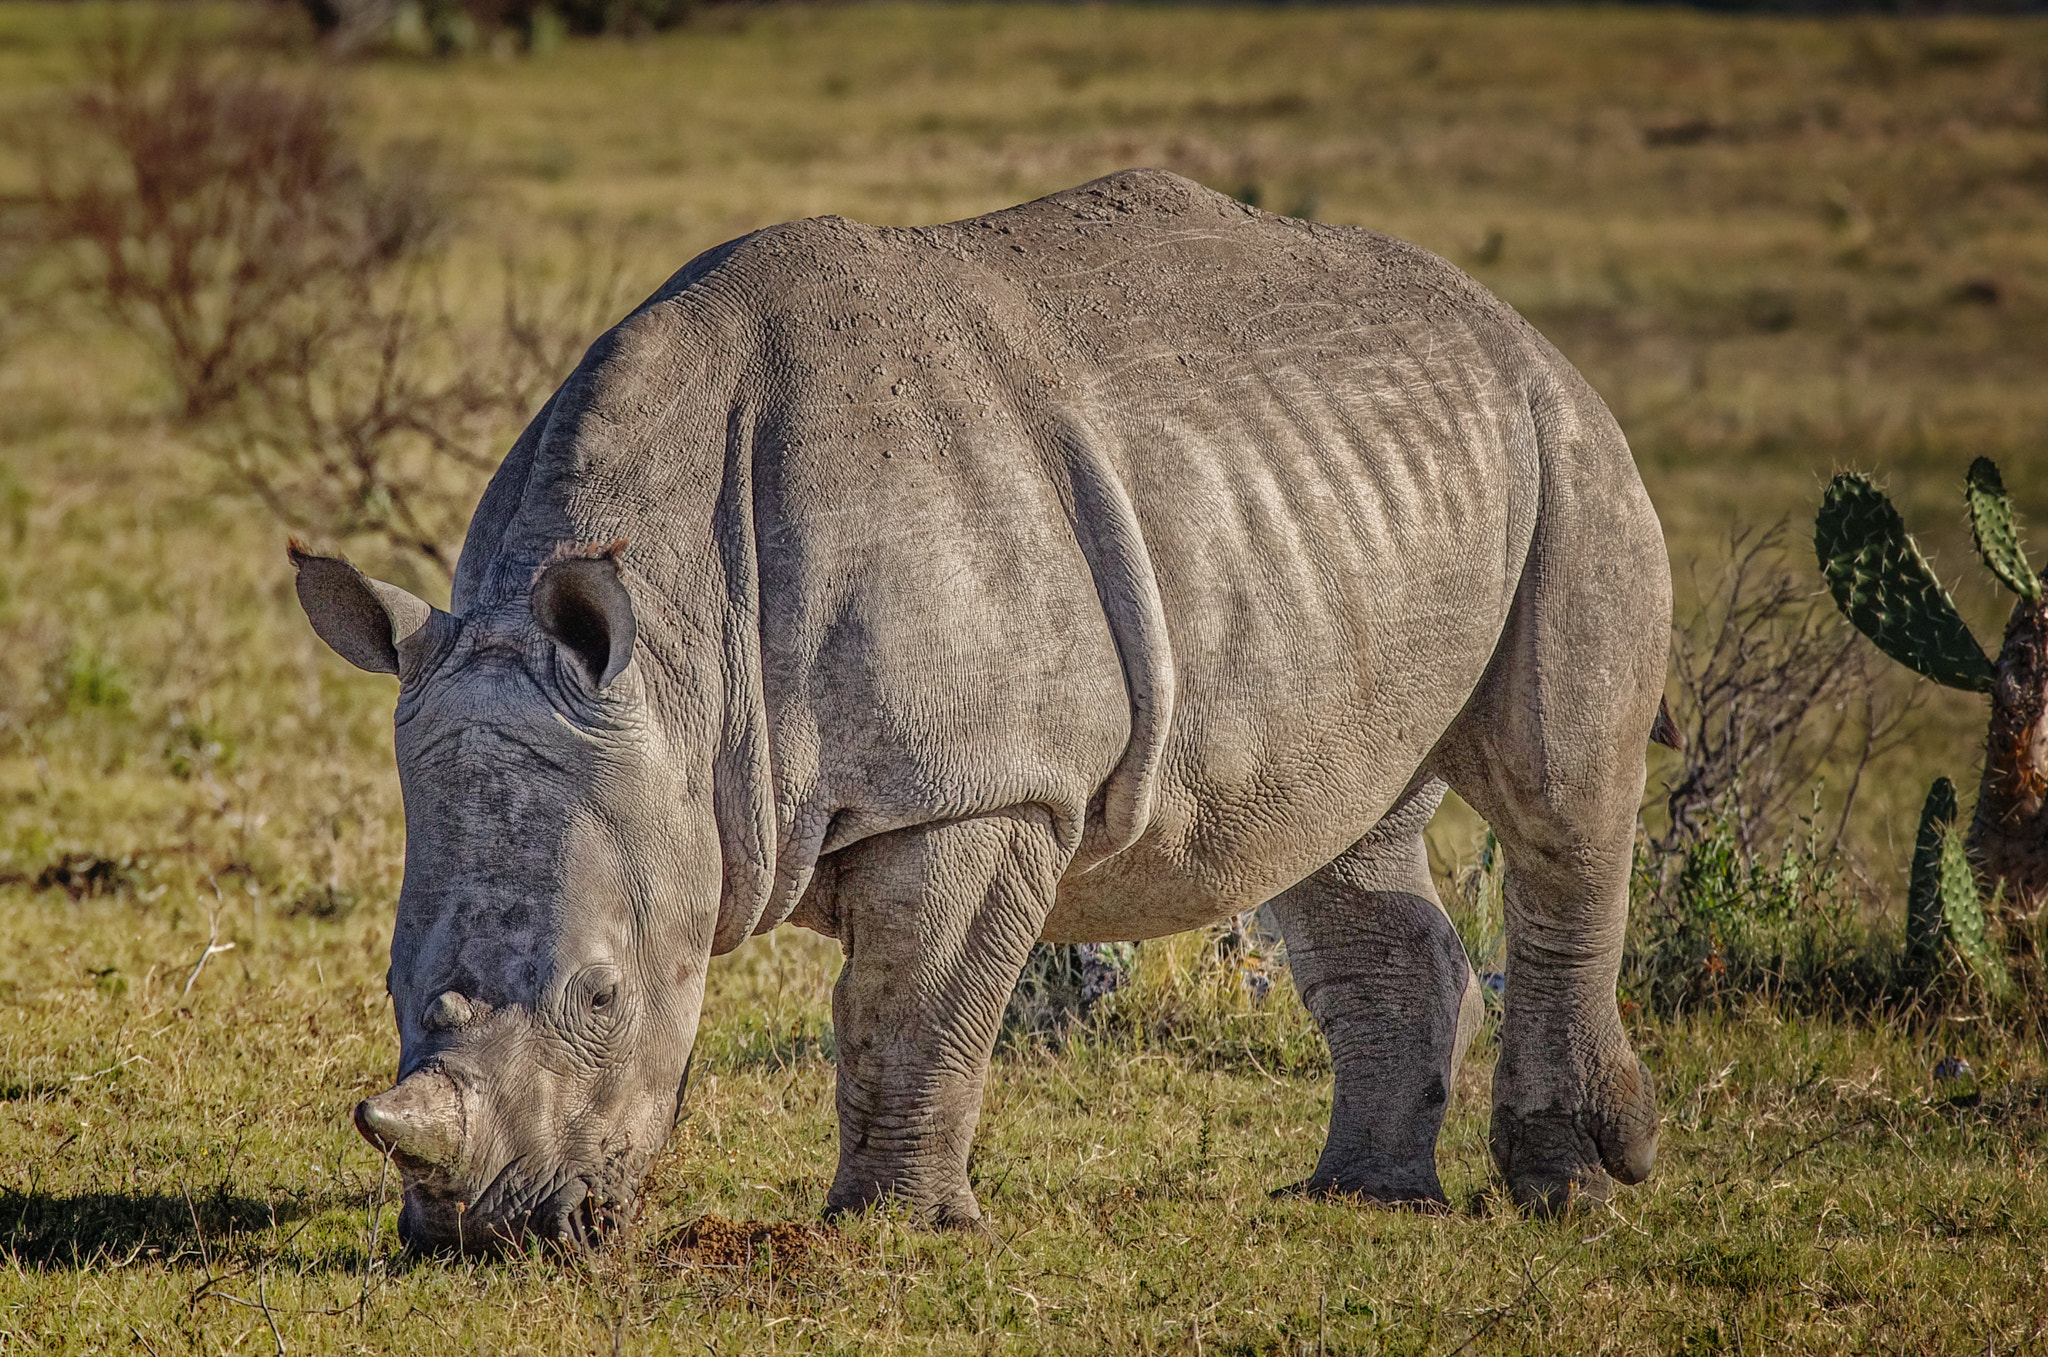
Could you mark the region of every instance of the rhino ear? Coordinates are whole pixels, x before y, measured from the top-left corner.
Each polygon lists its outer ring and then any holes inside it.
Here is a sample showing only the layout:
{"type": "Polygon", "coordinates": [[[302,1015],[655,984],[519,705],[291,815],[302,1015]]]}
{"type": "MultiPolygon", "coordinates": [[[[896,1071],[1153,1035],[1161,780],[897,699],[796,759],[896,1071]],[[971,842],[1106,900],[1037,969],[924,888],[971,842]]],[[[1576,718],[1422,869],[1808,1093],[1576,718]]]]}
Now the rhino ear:
{"type": "Polygon", "coordinates": [[[535,575],[530,594],[533,617],[544,632],[570,653],[593,685],[602,691],[631,661],[637,632],[633,604],[623,582],[618,557],[627,544],[621,541],[598,547],[576,547],[560,552],[535,575]]]}
{"type": "Polygon", "coordinates": [[[409,644],[421,636],[437,610],[400,587],[370,579],[345,559],[313,555],[294,538],[287,550],[296,572],[296,593],[317,634],[337,653],[360,668],[373,672],[402,674],[409,644]]]}

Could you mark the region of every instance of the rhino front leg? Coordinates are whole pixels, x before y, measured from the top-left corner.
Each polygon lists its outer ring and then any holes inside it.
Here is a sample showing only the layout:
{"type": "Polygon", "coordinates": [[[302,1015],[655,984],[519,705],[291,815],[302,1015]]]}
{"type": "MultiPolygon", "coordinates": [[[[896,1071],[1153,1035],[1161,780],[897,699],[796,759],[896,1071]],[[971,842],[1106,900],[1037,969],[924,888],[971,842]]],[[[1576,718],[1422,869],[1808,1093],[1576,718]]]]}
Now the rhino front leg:
{"type": "Polygon", "coordinates": [[[970,1226],[981,1217],[967,1178],[969,1151],[978,1120],[989,1059],[1008,997],[1048,913],[1065,859],[1046,814],[1033,809],[904,830],[868,839],[842,852],[834,866],[833,909],[846,960],[832,997],[838,1052],[839,1166],[825,1206],[828,1216],[898,1197],[934,1226],[970,1226]]]}
{"type": "Polygon", "coordinates": [[[1288,945],[1289,971],[1331,1049],[1335,1076],[1328,1139],[1311,1178],[1281,1191],[1350,1196],[1388,1204],[1440,1207],[1447,1203],[1435,1167],[1435,1149],[1456,1069],[1483,1015],[1483,1003],[1460,940],[1436,898],[1421,834],[1445,790],[1434,781],[1408,795],[1361,843],[1271,903],[1288,945]]]}

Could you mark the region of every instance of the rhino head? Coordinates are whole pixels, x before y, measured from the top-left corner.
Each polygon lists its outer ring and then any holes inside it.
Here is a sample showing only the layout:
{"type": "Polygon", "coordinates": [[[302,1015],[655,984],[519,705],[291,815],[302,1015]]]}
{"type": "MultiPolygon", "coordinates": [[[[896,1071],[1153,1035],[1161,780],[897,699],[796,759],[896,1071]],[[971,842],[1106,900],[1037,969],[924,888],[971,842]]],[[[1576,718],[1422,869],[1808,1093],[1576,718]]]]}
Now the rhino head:
{"type": "Polygon", "coordinates": [[[457,618],[338,559],[310,555],[293,544],[298,595],[317,633],[348,661],[401,678],[395,742],[406,816],[406,858],[387,979],[401,1040],[398,1084],[354,1109],[358,1131],[402,1171],[401,1237],[414,1250],[493,1249],[534,1237],[585,1247],[630,1215],[639,1182],[679,1118],[717,915],[720,871],[716,834],[699,831],[705,780],[664,744],[636,663],[636,619],[614,546],[563,551],[536,571],[524,596],[457,618]]]}

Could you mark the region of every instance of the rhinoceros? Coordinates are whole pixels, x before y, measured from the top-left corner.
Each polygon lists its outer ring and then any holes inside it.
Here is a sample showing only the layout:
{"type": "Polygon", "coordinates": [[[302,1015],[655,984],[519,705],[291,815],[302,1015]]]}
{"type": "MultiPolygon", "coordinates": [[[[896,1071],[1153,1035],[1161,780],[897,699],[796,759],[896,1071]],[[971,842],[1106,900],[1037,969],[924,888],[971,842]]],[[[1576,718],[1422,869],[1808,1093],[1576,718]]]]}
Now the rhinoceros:
{"type": "Polygon", "coordinates": [[[294,544],[298,594],[317,633],[350,662],[399,677],[395,744],[408,837],[388,981],[400,1037],[399,1083],[356,1107],[357,1128],[403,1171],[402,1238],[423,1250],[541,1237],[583,1246],[631,1216],[641,1179],[680,1115],[710,958],[787,922],[836,938],[845,957],[833,994],[840,1146],[828,1214],[893,1198],[940,1227],[980,1220],[967,1168],[1000,1016],[1032,942],[1154,939],[1271,901],[1301,996],[1331,1046],[1335,1086],[1326,1145],[1300,1191],[1396,1205],[1445,1202],[1433,1157],[1455,1067],[1482,1007],[1471,968],[1431,883],[1422,831],[1448,785],[1492,824],[1506,850],[1507,991],[1492,1093],[1491,1153],[1516,1202],[1552,1211],[1649,1174],[1658,1134],[1651,1079],[1626,1040],[1616,1001],[1636,813],[1665,677],[1671,578],[1660,527],[1614,418],[1568,362],[1509,307],[1432,253],[1374,232],[1272,216],[1163,171],[1127,171],[996,214],[918,230],[823,217],[763,229],[698,256],[592,347],[513,445],[474,513],[446,611],[294,544]]]}

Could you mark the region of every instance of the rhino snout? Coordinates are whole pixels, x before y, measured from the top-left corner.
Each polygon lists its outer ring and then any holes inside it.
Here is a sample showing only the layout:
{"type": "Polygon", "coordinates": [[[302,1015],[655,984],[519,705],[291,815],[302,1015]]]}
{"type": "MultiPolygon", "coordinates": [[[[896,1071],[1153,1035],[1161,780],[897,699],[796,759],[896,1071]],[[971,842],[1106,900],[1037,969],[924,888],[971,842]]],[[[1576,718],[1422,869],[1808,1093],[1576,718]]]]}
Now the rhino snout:
{"type": "Polygon", "coordinates": [[[460,1098],[450,1078],[436,1070],[423,1070],[411,1075],[389,1091],[358,1103],[353,1116],[357,1129],[379,1153],[388,1153],[405,1168],[446,1170],[454,1168],[462,1149],[462,1120],[460,1098]]]}

